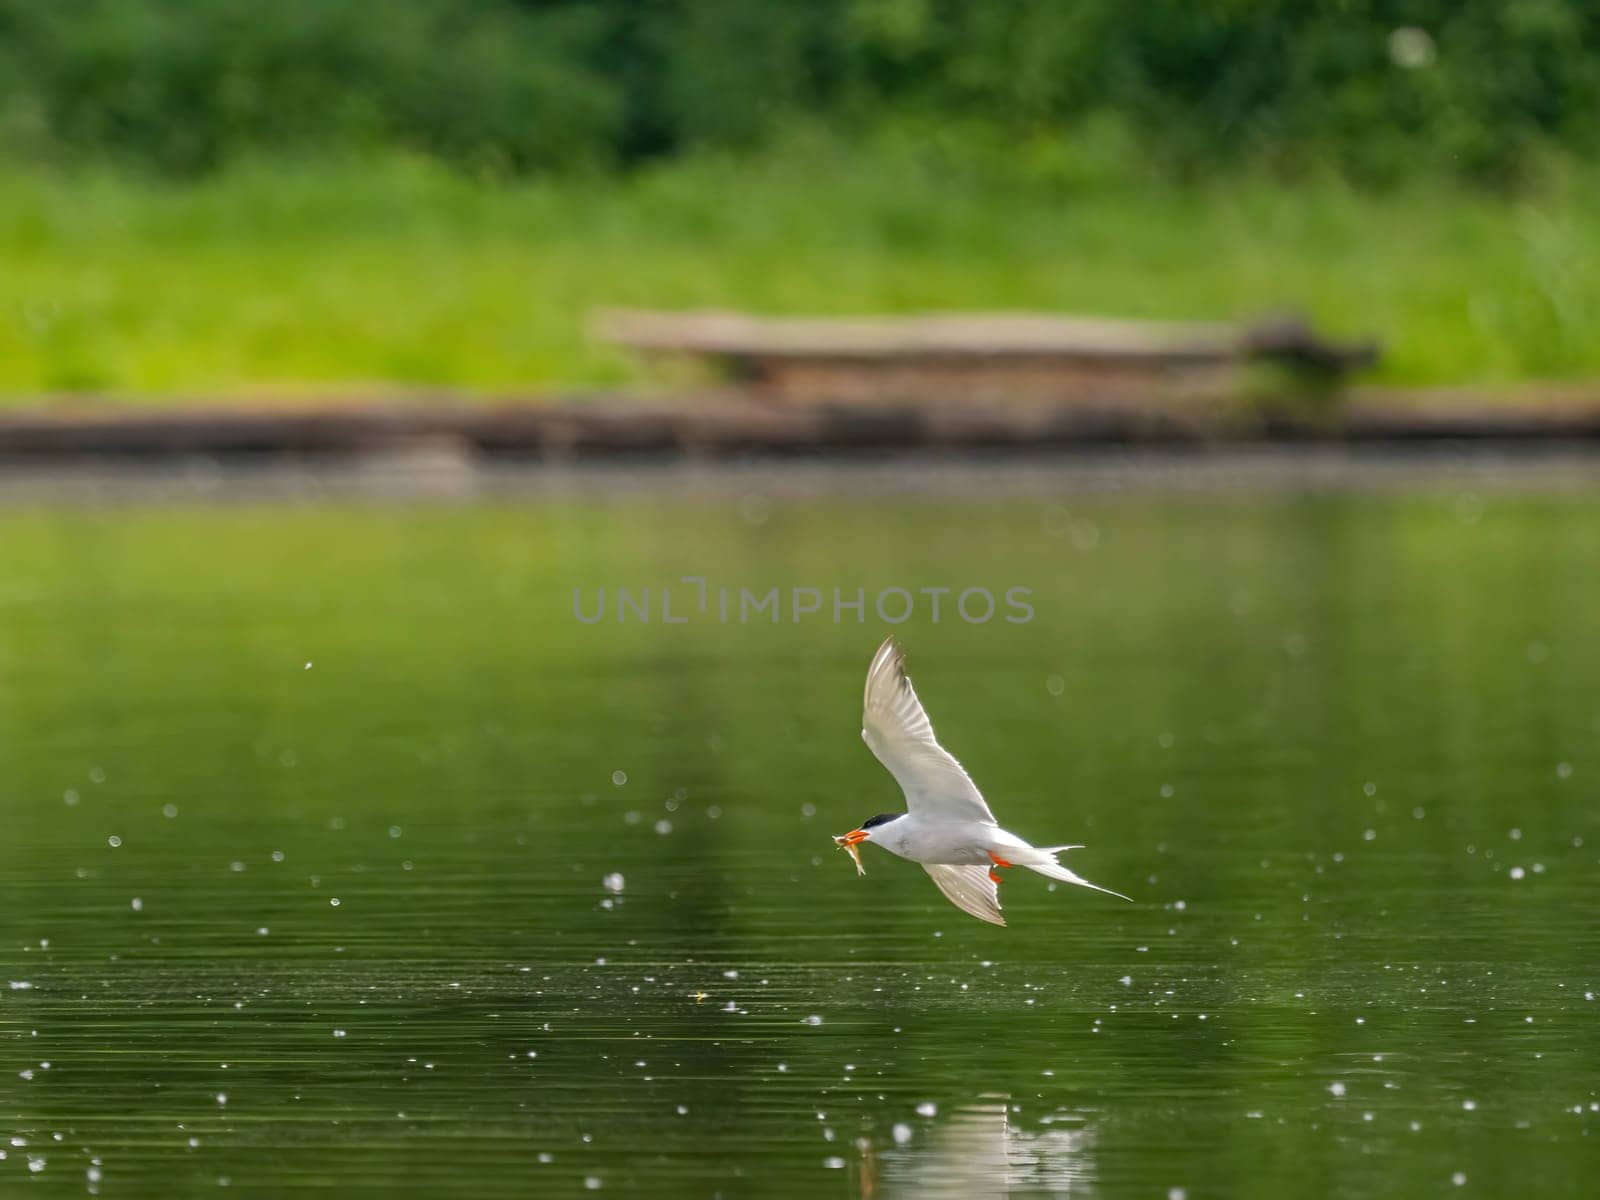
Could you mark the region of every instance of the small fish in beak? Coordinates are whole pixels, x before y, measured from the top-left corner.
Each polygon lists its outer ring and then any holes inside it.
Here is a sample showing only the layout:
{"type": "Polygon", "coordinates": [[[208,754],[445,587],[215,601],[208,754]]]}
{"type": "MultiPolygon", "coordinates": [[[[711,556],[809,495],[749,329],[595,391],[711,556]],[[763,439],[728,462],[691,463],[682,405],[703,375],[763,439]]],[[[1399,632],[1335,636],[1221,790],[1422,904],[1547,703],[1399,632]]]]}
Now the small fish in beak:
{"type": "Polygon", "coordinates": [[[865,874],[857,844],[867,839],[869,835],[865,830],[858,829],[844,835],[835,836],[833,840],[837,847],[848,852],[854,861],[859,876],[865,874]]]}

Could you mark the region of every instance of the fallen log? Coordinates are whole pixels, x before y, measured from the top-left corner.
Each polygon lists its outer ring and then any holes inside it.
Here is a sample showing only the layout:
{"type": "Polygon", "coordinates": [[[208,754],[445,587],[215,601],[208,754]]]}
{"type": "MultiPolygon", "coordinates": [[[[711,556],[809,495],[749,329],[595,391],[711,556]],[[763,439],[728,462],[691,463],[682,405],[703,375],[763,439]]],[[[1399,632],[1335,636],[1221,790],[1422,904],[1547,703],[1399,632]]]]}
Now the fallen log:
{"type": "Polygon", "coordinates": [[[598,313],[593,326],[598,337],[649,356],[685,358],[701,362],[754,397],[798,403],[959,403],[965,406],[1062,402],[1076,400],[1134,402],[1229,393],[1242,367],[1266,363],[1335,380],[1376,361],[1378,347],[1371,341],[1340,343],[1319,336],[1299,317],[1279,317],[1248,324],[1137,321],[1021,313],[849,318],[773,318],[726,312],[658,312],[617,310],[598,313]]]}

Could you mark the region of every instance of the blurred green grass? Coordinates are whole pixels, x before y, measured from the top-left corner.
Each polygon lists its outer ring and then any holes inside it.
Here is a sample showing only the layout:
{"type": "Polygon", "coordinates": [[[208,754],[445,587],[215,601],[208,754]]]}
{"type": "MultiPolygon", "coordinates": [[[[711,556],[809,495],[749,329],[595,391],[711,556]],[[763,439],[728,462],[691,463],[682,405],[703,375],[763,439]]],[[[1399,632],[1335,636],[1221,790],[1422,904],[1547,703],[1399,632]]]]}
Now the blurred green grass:
{"type": "Polygon", "coordinates": [[[478,179],[416,159],[246,163],[186,184],[115,172],[12,171],[0,183],[0,390],[16,404],[40,393],[102,391],[133,404],[195,397],[322,394],[410,385],[490,393],[648,384],[640,366],[586,336],[586,317],[598,306],[734,307],[769,313],[850,313],[966,309],[1035,309],[1141,317],[1216,319],[1299,309],[1331,333],[1379,335],[1387,349],[1381,379],[1399,384],[1495,384],[1599,374],[1600,194],[1591,171],[1550,166],[1517,196],[1430,182],[1365,192],[1326,175],[1290,182],[1237,174],[1194,185],[1021,169],[1001,154],[949,162],[907,154],[810,148],[752,157],[705,155],[631,173],[516,181],[478,179]]]}

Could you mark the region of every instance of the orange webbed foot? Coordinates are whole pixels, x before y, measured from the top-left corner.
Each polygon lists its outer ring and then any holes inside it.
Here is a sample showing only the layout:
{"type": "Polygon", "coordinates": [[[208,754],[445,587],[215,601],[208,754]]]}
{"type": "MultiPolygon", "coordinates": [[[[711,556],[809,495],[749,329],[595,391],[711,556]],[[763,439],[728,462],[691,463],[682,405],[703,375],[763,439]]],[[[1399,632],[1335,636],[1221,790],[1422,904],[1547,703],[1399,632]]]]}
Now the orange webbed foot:
{"type": "Polygon", "coordinates": [[[997,855],[993,850],[985,851],[997,867],[1010,868],[1013,864],[997,855]]]}

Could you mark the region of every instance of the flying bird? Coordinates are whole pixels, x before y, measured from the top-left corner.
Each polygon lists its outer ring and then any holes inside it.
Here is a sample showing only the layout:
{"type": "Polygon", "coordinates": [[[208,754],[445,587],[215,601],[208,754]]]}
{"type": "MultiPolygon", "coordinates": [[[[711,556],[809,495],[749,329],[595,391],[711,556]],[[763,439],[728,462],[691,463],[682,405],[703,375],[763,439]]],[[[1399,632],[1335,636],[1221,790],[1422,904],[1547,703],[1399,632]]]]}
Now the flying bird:
{"type": "Polygon", "coordinates": [[[959,762],[937,742],[931,724],[905,672],[903,651],[892,636],[883,642],[869,667],[864,694],[863,740],[904,790],[907,812],[875,815],[850,832],[833,838],[836,845],[850,853],[860,874],[865,874],[858,847],[869,842],[922,865],[946,898],[967,913],[997,925],[1005,925],[999,902],[1000,869],[1021,866],[1058,881],[1075,884],[1124,899],[1130,898],[1084,879],[1057,862],[1057,853],[1082,847],[1074,845],[1037,847],[999,826],[980,792],[959,762]]]}

